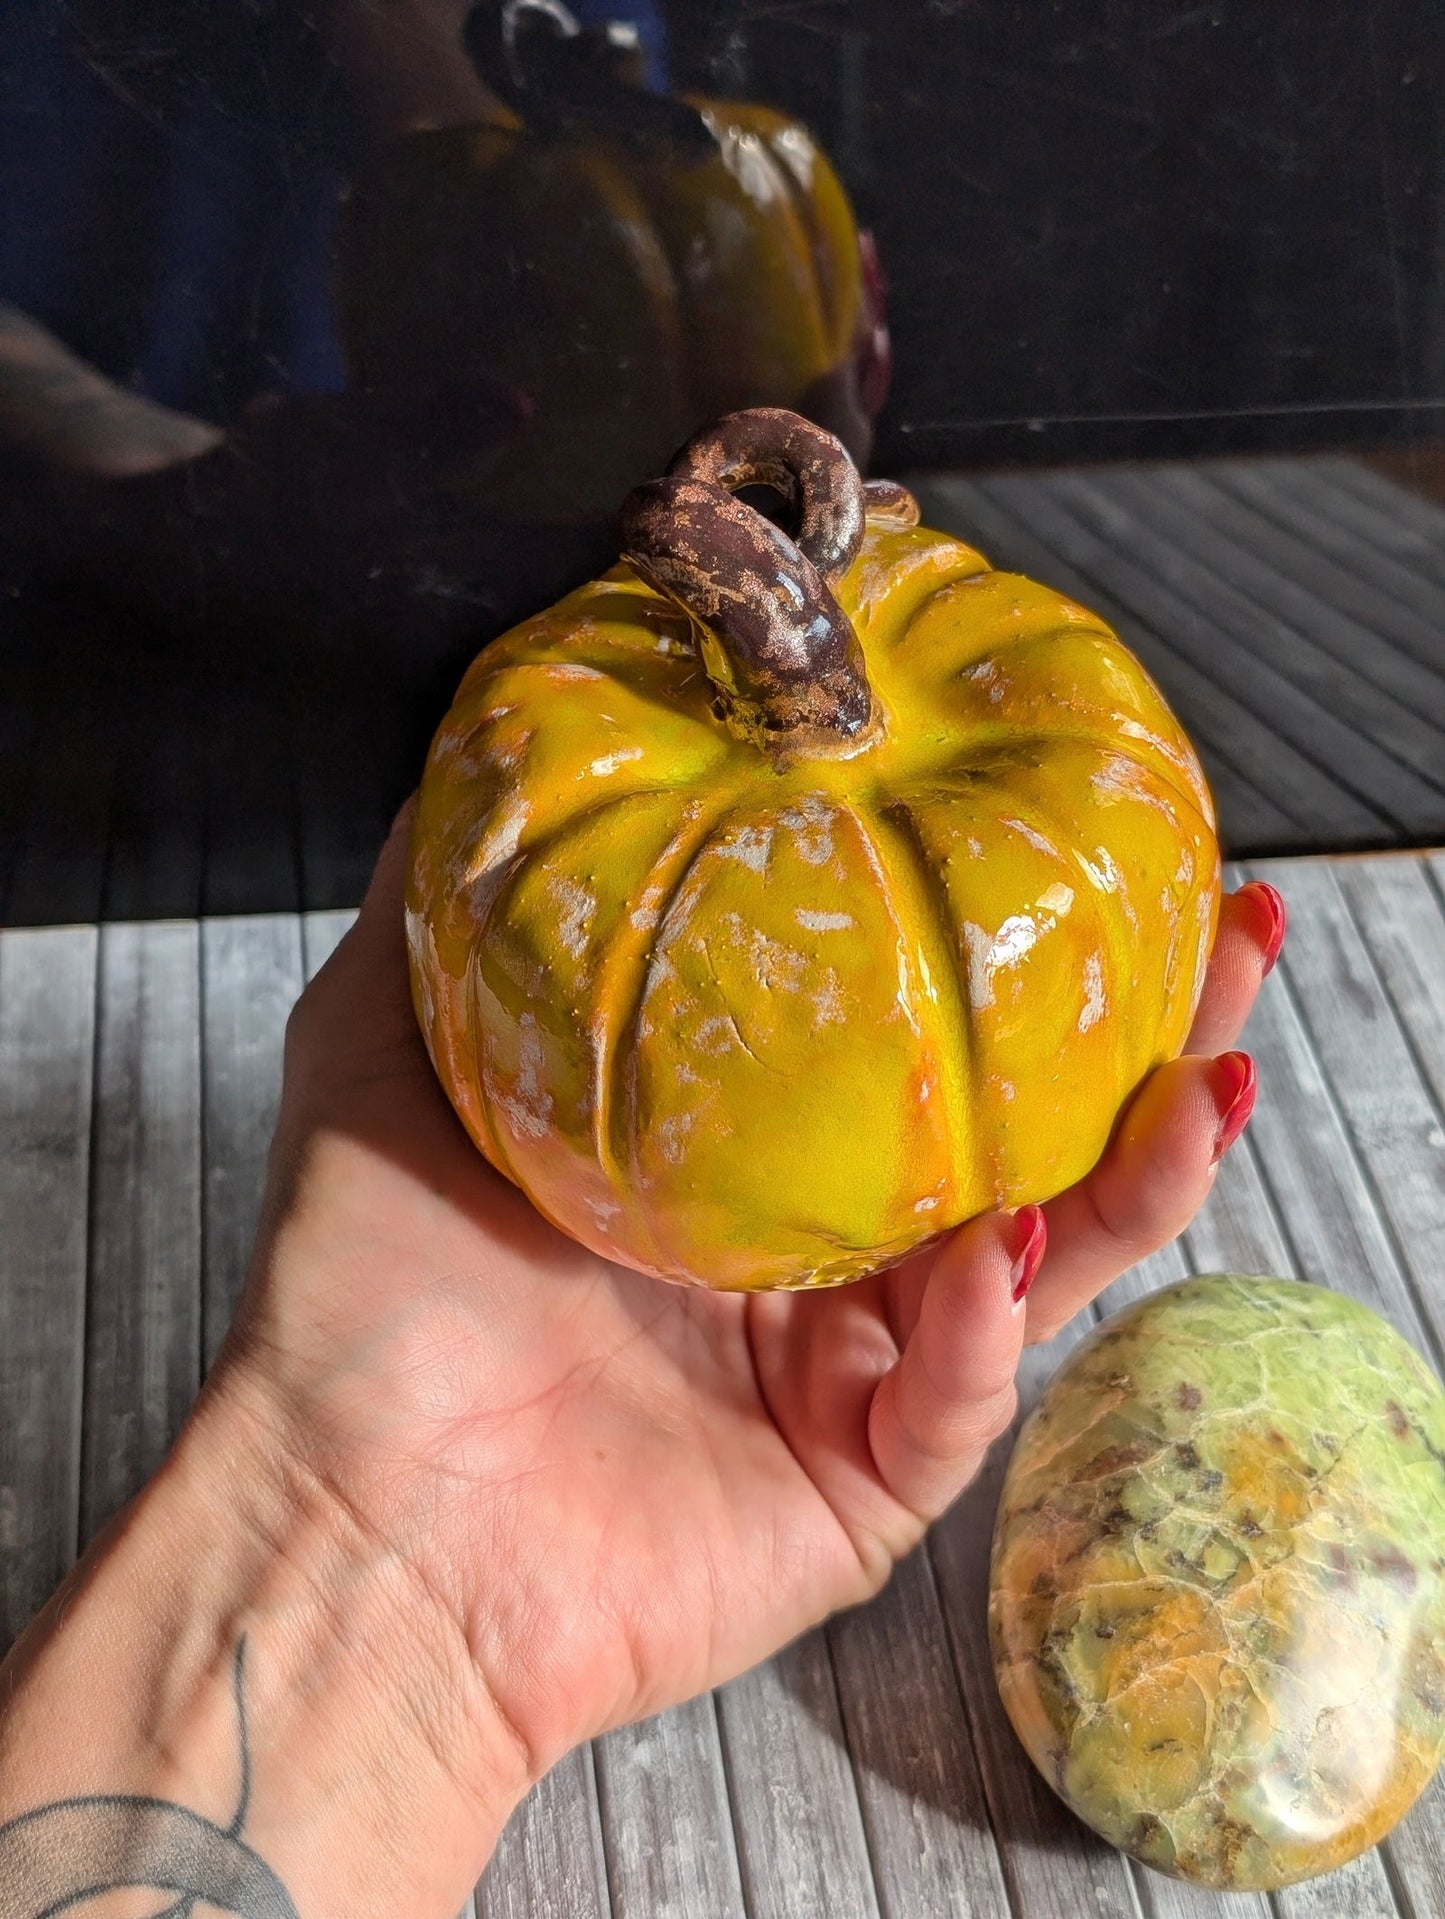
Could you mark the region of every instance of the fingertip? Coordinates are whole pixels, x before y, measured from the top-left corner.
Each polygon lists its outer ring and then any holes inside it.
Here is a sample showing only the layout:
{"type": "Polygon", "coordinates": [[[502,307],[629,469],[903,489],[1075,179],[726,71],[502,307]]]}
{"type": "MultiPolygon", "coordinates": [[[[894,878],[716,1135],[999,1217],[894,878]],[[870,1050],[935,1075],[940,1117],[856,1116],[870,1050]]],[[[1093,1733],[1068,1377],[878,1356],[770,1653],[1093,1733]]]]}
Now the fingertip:
{"type": "Polygon", "coordinates": [[[1173,1240],[1188,1224],[1210,1190],[1218,1160],[1238,1136],[1254,1105],[1254,1064],[1246,1053],[1220,1056],[1187,1054],[1156,1069],[1136,1094],[1102,1160],[1084,1180],[1047,1205],[1053,1243],[1028,1300],[1030,1342],[1051,1337],[1129,1266],[1173,1240]]]}
{"type": "Polygon", "coordinates": [[[1230,1051],[1213,1060],[1211,1077],[1218,1115],[1218,1121],[1210,1164],[1215,1166],[1240,1136],[1252,1115],[1257,1095],[1257,1074],[1253,1057],[1244,1051],[1230,1051]]]}
{"type": "Polygon", "coordinates": [[[1013,1376],[1023,1335],[1023,1302],[1040,1268],[1048,1235],[1042,1207],[1027,1205],[1015,1212],[997,1211],[977,1217],[956,1232],[940,1254],[923,1299],[912,1349],[942,1400],[991,1399],[1013,1376]]]}
{"type": "Polygon", "coordinates": [[[1257,880],[1246,883],[1233,897],[1239,910],[1247,917],[1250,932],[1261,953],[1262,975],[1266,978],[1276,964],[1288,930],[1288,910],[1284,898],[1274,886],[1267,882],[1257,880]]]}
{"type": "Polygon", "coordinates": [[[1252,881],[1222,899],[1218,926],[1201,997],[1186,1045],[1188,1052],[1213,1054],[1232,1045],[1244,1025],[1262,983],[1276,964],[1286,936],[1289,915],[1282,895],[1266,881],[1252,881]]]}
{"type": "Polygon", "coordinates": [[[1016,1309],[1021,1307],[1041,1265],[1047,1247],[1047,1219],[1042,1207],[1033,1203],[1022,1208],[1013,1216],[1016,1255],[1011,1271],[1011,1301],[1016,1309]]]}
{"type": "Polygon", "coordinates": [[[953,1300],[977,1313],[980,1307],[1002,1308],[1020,1302],[1033,1282],[1046,1245],[1047,1225],[1042,1208],[1031,1203],[1013,1212],[996,1211],[980,1214],[957,1229],[941,1246],[934,1261],[924,1300],[932,1293],[953,1300]]]}

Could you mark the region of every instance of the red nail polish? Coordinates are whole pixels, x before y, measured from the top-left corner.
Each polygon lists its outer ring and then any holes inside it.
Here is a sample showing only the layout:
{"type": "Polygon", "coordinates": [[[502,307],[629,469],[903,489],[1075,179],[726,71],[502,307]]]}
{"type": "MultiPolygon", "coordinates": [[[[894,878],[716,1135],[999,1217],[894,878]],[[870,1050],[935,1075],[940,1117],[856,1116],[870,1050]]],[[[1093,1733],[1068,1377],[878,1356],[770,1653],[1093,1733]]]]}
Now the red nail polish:
{"type": "Polygon", "coordinates": [[[1220,1055],[1214,1062],[1216,1095],[1220,1115],[1211,1162],[1216,1165],[1243,1130],[1253,1111],[1257,1089],[1256,1069],[1252,1057],[1241,1050],[1220,1055]]]}
{"type": "Polygon", "coordinates": [[[1011,1271],[1012,1300],[1016,1303],[1022,1301],[1035,1279],[1045,1251],[1047,1239],[1047,1226],[1042,1208],[1036,1205],[1022,1207],[1013,1217],[1014,1262],[1011,1271]]]}
{"type": "Polygon", "coordinates": [[[1241,890],[1250,894],[1258,904],[1265,938],[1262,973],[1265,977],[1271,972],[1278,958],[1288,927],[1288,913],[1284,899],[1274,887],[1266,882],[1254,881],[1241,890]]]}

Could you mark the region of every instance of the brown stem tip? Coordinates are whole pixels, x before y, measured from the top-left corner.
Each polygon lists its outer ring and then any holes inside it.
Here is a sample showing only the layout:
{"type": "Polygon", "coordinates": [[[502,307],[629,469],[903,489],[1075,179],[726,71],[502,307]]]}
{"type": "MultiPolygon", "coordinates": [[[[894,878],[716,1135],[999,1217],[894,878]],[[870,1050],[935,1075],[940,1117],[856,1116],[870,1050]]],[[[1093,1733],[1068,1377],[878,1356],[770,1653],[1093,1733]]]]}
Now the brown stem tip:
{"type": "Polygon", "coordinates": [[[651,585],[681,605],[703,629],[703,657],[733,727],[758,742],[794,751],[839,752],[857,748],[876,722],[858,637],[831,590],[862,547],[866,510],[895,528],[915,524],[918,510],[905,490],[883,481],[865,487],[845,448],[834,436],[782,408],[757,408],[728,416],[683,447],[664,478],[637,487],[622,507],[621,553],[651,585]],[[767,484],[783,495],[799,530],[791,537],[735,495],[739,488],[767,484]]]}

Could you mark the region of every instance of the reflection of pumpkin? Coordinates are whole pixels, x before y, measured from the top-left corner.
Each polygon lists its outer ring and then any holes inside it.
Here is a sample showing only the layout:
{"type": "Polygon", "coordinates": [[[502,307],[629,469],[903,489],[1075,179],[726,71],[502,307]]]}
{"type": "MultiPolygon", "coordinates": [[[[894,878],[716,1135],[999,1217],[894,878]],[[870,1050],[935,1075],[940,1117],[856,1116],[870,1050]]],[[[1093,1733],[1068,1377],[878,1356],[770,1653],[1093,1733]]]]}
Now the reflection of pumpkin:
{"type": "MultiPolygon", "coordinates": [[[[875,482],[860,552],[836,554],[834,597],[788,539],[712,485],[760,561],[752,576],[708,555],[708,483],[670,480],[650,490],[658,521],[681,530],[661,557],[634,538],[642,573],[700,606],[761,608],[757,655],[745,658],[726,611],[706,628],[627,563],[510,632],[477,658],[432,746],[417,815],[408,919],[418,1011],[440,1077],[475,1141],[555,1221],[594,1249],[649,1271],[728,1288],[831,1283],[859,1276],[984,1208],[1046,1198],[1080,1177],[1098,1157],[1122,1103],[1148,1071],[1183,1044],[1212,936],[1220,879],[1209,795],[1189,744],[1144,671],[1098,618],[1042,586],[1002,573],[954,539],[916,527],[875,482]],[[801,645],[830,618],[842,637],[822,705],[768,685],[802,686],[778,610],[797,603],[801,645]],[[844,734],[827,730],[849,672],[863,689],[844,734]],[[791,731],[767,730],[792,698],[791,731]]],[[[721,460],[686,449],[680,470],[732,485],[778,471],[779,459],[721,460]]],[[[718,431],[776,434],[789,417],[764,412],[718,431]]],[[[833,442],[834,479],[858,477],[833,442]]]]}
{"type": "Polygon", "coordinates": [[[512,391],[530,416],[507,451],[504,475],[480,460],[472,478],[500,514],[539,519],[609,515],[627,486],[659,467],[684,436],[720,413],[761,402],[801,408],[841,434],[861,458],[887,368],[877,292],[846,197],[828,161],[802,127],[766,107],[697,102],[699,140],[635,139],[579,124],[532,132],[514,120],[412,134],[373,155],[352,185],[342,236],[341,311],[351,375],[363,388],[453,393],[463,409],[470,391],[512,391]]]}

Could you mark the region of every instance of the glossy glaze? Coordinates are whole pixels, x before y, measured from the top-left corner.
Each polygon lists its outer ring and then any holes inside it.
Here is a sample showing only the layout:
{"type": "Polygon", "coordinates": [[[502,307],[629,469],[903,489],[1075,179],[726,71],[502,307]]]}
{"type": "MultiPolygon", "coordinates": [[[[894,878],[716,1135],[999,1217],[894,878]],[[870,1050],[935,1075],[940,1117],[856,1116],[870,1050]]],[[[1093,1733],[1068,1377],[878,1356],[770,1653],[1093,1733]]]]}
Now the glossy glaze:
{"type": "Polygon", "coordinates": [[[1075,1812],[1109,1840],[1162,1870],[1217,1888],[1273,1888],[1338,1866],[1386,1834],[1427,1784],[1445,1748],[1445,1396],[1427,1366],[1392,1328],[1358,1301],[1294,1281],[1208,1276],[1154,1295],[1111,1320],[1066,1362],[1021,1432],[1005,1481],[994,1544],[990,1621],[1002,1701],[1032,1760],[1075,1812]]]}
{"type": "Polygon", "coordinates": [[[776,757],[723,723],[692,622],[624,565],[516,629],[478,657],[432,747],[417,817],[408,921],[418,1013],[441,1078],[476,1142],[555,1222],[602,1253],[667,1277],[732,1289],[840,1283],[879,1267],[982,1209],[1050,1197],[1094,1164],[1124,1099],[1186,1036],[1216,919],[1219,873],[1209,797],[1191,749],[1150,680],[1098,618],[934,531],[898,526],[896,503],[871,504],[862,550],[835,587],[856,632],[880,720],[854,751],[776,757]]]}

